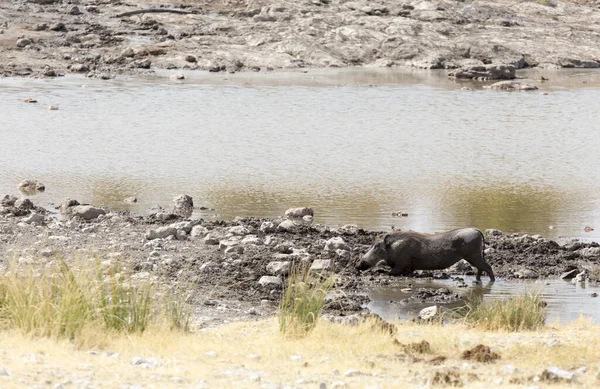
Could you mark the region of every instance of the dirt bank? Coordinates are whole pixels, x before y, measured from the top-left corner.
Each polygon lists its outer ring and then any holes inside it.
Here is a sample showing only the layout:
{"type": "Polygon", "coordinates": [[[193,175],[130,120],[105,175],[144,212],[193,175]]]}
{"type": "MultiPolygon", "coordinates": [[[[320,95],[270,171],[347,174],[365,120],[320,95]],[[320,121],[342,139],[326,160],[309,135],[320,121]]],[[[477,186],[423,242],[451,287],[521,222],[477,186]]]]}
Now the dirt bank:
{"type": "Polygon", "coordinates": [[[112,0],[23,0],[0,2],[0,75],[52,77],[70,72],[103,78],[126,74],[150,73],[155,69],[172,69],[175,75],[186,69],[201,69],[215,71],[263,71],[282,68],[367,66],[411,66],[423,68],[454,68],[459,66],[495,63],[511,64],[518,68],[598,67],[600,63],[600,1],[563,1],[458,1],[444,0],[422,1],[348,1],[342,0],[286,1],[251,0],[185,1],[167,4],[151,0],[132,2],[112,0]],[[152,13],[118,17],[123,13],[147,8],[174,9],[187,13],[152,13]]]}
{"type": "MultiPolygon", "coordinates": [[[[264,219],[242,218],[232,221],[186,220],[179,216],[167,213],[140,216],[124,212],[113,212],[86,206],[70,206],[68,216],[46,212],[25,199],[16,200],[7,195],[0,207],[0,256],[5,269],[11,259],[21,264],[50,262],[59,256],[71,261],[97,259],[111,263],[122,262],[131,268],[137,279],[155,280],[180,290],[195,307],[197,320],[202,325],[216,324],[231,320],[250,320],[273,314],[278,304],[282,283],[291,263],[303,262],[317,269],[337,272],[337,288],[346,293],[337,293],[331,298],[329,314],[346,315],[361,311],[368,300],[365,293],[369,287],[394,283],[399,278],[389,276],[386,268],[375,268],[361,273],[353,267],[380,232],[363,230],[352,226],[337,228],[323,225],[299,226],[286,219],[264,219]]],[[[499,278],[555,277],[567,272],[597,281],[600,273],[600,247],[595,243],[569,242],[563,246],[538,236],[519,235],[503,236],[490,234],[487,240],[487,259],[499,278]]],[[[445,271],[417,272],[412,276],[425,277],[447,277],[475,273],[467,263],[460,263],[445,271]]]]}

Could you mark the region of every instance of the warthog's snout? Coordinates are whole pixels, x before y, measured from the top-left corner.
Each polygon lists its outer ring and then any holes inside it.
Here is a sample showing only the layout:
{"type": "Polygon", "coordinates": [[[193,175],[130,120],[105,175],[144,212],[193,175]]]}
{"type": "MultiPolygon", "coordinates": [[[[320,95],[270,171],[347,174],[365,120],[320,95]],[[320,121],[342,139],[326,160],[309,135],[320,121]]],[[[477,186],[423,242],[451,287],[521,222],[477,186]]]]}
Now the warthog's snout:
{"type": "Polygon", "coordinates": [[[356,265],[356,269],[359,270],[365,270],[369,268],[369,266],[367,262],[365,260],[363,256],[362,260],[361,258],[356,265]]]}

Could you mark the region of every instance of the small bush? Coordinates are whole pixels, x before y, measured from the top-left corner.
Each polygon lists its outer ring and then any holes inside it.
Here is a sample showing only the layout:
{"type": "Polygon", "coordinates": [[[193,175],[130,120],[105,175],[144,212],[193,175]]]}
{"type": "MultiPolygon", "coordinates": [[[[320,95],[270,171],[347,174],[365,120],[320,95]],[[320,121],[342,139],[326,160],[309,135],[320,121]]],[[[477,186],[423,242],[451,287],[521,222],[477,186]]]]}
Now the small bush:
{"type": "Polygon", "coordinates": [[[294,337],[300,337],[306,335],[315,327],[320,314],[325,304],[325,297],[334,284],[333,276],[326,277],[320,274],[313,274],[307,266],[298,266],[294,265],[291,270],[279,304],[278,318],[280,330],[284,335],[294,337]]]}
{"type": "Polygon", "coordinates": [[[497,300],[486,302],[475,299],[468,302],[465,311],[464,319],[467,323],[485,330],[505,330],[510,331],[533,330],[543,327],[547,316],[546,304],[541,298],[540,293],[528,293],[521,296],[513,297],[503,300],[497,300]]]}

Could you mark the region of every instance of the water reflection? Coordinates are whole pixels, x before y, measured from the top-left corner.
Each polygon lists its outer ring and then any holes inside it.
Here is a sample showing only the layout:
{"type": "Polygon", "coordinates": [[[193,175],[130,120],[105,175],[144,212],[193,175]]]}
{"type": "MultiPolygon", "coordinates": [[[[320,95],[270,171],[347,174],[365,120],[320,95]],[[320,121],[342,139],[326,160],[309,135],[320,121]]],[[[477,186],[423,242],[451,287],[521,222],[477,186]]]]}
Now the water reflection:
{"type": "MultiPolygon", "coordinates": [[[[410,281],[415,289],[420,287],[433,288],[449,288],[471,299],[495,300],[520,295],[527,292],[539,292],[543,301],[548,303],[548,323],[556,321],[566,323],[576,320],[582,315],[590,318],[596,323],[600,323],[600,298],[593,298],[591,293],[600,291],[597,285],[581,284],[574,285],[563,280],[509,281],[500,280],[494,283],[485,283],[481,286],[473,286],[466,290],[456,287],[456,282],[449,280],[433,280],[417,279],[410,281]]],[[[421,309],[436,304],[430,303],[422,303],[400,304],[400,301],[410,296],[410,293],[404,293],[400,290],[407,287],[408,282],[404,281],[389,287],[375,289],[369,292],[371,301],[368,308],[386,320],[390,321],[415,317],[421,309]]],[[[449,308],[461,306],[463,302],[444,305],[449,308]]],[[[472,283],[475,277],[464,277],[468,284],[472,283]]]]}

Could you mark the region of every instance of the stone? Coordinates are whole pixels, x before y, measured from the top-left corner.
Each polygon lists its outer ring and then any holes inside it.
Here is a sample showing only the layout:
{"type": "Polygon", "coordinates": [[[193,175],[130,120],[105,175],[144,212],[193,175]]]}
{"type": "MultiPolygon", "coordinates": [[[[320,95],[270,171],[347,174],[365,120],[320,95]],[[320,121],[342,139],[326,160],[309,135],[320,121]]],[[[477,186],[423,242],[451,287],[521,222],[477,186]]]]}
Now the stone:
{"type": "Polygon", "coordinates": [[[514,81],[501,81],[493,84],[488,87],[493,90],[512,91],[530,91],[539,90],[536,86],[531,84],[514,81]]]}
{"type": "Polygon", "coordinates": [[[78,6],[74,5],[67,9],[67,13],[71,15],[79,15],[82,13],[78,6]]]}
{"type": "Polygon", "coordinates": [[[431,307],[424,308],[420,311],[418,315],[418,319],[425,321],[431,320],[440,315],[441,312],[439,307],[437,306],[429,306],[431,307]]]}
{"type": "Polygon", "coordinates": [[[19,198],[14,202],[14,206],[17,208],[24,210],[30,210],[34,208],[34,206],[30,199],[24,198],[19,198]]]}
{"type": "Polygon", "coordinates": [[[5,367],[1,366],[3,367],[0,367],[0,376],[10,376],[10,374],[5,367]]]}
{"type": "Polygon", "coordinates": [[[192,228],[192,223],[189,221],[183,221],[181,222],[173,223],[168,226],[174,228],[177,230],[183,230],[186,234],[191,232],[192,228]]]}
{"type": "Polygon", "coordinates": [[[229,228],[228,232],[234,235],[238,235],[241,236],[249,234],[250,232],[246,227],[239,225],[241,226],[236,226],[229,228]]]}
{"type": "Polygon", "coordinates": [[[70,208],[81,204],[78,201],[74,199],[66,198],[66,199],[62,201],[61,206],[60,204],[59,209],[62,214],[66,214],[68,213],[70,208]]]}
{"type": "Polygon", "coordinates": [[[459,79],[493,80],[511,80],[516,78],[515,67],[511,65],[476,65],[472,66],[466,66],[449,72],[447,76],[459,79]]]}
{"type": "Polygon", "coordinates": [[[197,62],[197,58],[195,56],[191,55],[186,55],[185,60],[186,61],[191,63],[195,63],[197,62]]]}
{"type": "Polygon", "coordinates": [[[133,204],[133,203],[137,203],[138,201],[138,199],[134,196],[130,196],[132,197],[128,197],[123,200],[123,202],[133,204]]]}
{"type": "Polygon", "coordinates": [[[49,28],[51,31],[62,32],[67,32],[68,30],[64,23],[60,22],[58,22],[54,24],[49,28]]]}
{"type": "Polygon", "coordinates": [[[291,262],[287,261],[275,261],[268,264],[267,263],[266,269],[269,274],[277,276],[282,275],[288,275],[291,268],[291,262]]]}
{"type": "Polygon", "coordinates": [[[28,38],[20,38],[22,39],[18,39],[16,43],[16,46],[20,48],[23,48],[32,44],[34,42],[30,39],[28,38]]]}
{"type": "Polygon", "coordinates": [[[285,220],[278,225],[277,229],[281,231],[288,231],[292,230],[296,228],[296,226],[294,222],[290,220],[285,220]]]}
{"type": "Polygon", "coordinates": [[[193,201],[192,197],[188,195],[182,194],[183,195],[176,196],[173,200],[174,206],[173,213],[177,215],[185,218],[189,218],[192,214],[193,210],[193,201]]]}
{"type": "Polygon", "coordinates": [[[274,287],[278,288],[282,286],[282,282],[281,278],[274,276],[263,276],[259,279],[258,284],[265,287],[274,287]]]}
{"type": "Polygon", "coordinates": [[[263,240],[254,235],[248,235],[242,239],[241,244],[246,245],[263,245],[263,240]]]}
{"type": "Polygon", "coordinates": [[[190,235],[195,238],[199,237],[204,238],[209,232],[209,231],[206,227],[199,225],[195,225],[191,230],[190,235]]]}
{"type": "Polygon", "coordinates": [[[80,217],[85,220],[90,220],[98,218],[99,216],[107,213],[106,211],[100,208],[94,207],[90,205],[77,205],[68,209],[72,217],[80,217]]]}
{"type": "Polygon", "coordinates": [[[145,238],[148,240],[160,239],[164,239],[170,236],[175,236],[177,233],[177,229],[173,227],[169,226],[164,226],[154,229],[148,230],[145,235],[145,238]]]}
{"type": "Polygon", "coordinates": [[[277,231],[277,226],[275,223],[271,222],[263,222],[259,228],[261,232],[266,233],[271,233],[277,231]]]}
{"type": "Polygon", "coordinates": [[[204,237],[204,243],[207,245],[219,245],[219,243],[220,239],[217,236],[210,233],[204,237]]]}
{"type": "Polygon", "coordinates": [[[42,183],[38,181],[34,180],[24,180],[19,183],[18,187],[20,191],[26,194],[34,194],[38,193],[46,191],[45,190],[45,185],[42,183]]]}
{"type": "Polygon", "coordinates": [[[232,239],[229,239],[225,240],[220,240],[219,243],[219,249],[225,250],[226,249],[230,247],[234,247],[240,245],[240,242],[237,240],[232,239]]]}
{"type": "Polygon", "coordinates": [[[308,215],[309,216],[314,217],[314,212],[312,208],[304,207],[301,207],[297,208],[291,208],[285,211],[285,217],[289,219],[298,219],[303,218],[303,217],[308,215]]]}
{"type": "Polygon", "coordinates": [[[545,369],[542,373],[540,377],[542,381],[559,382],[571,382],[575,379],[575,374],[571,372],[561,369],[557,367],[550,367],[545,369]]]}
{"type": "Polygon", "coordinates": [[[348,259],[351,257],[351,252],[346,250],[341,249],[337,249],[336,252],[336,254],[339,258],[348,259]]]}
{"type": "Polygon", "coordinates": [[[332,264],[331,260],[315,260],[311,265],[310,269],[314,271],[330,270],[332,268],[332,264]]]}
{"type": "Polygon", "coordinates": [[[333,252],[339,249],[343,250],[350,251],[351,249],[345,242],[342,237],[333,237],[328,240],[325,245],[325,249],[326,251],[333,252]]]}
{"type": "Polygon", "coordinates": [[[120,54],[120,56],[126,58],[130,58],[134,56],[135,54],[134,50],[130,47],[126,47],[120,54]]]}

